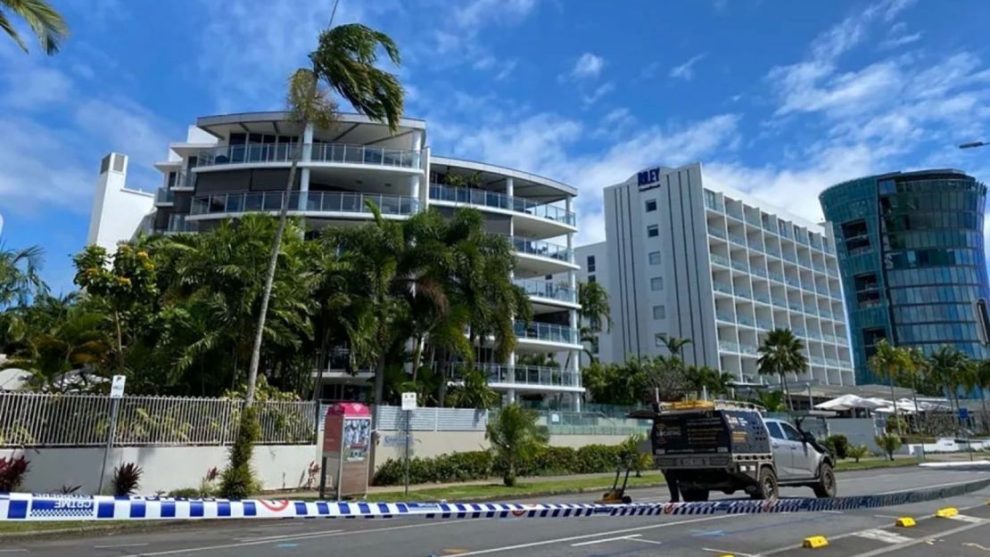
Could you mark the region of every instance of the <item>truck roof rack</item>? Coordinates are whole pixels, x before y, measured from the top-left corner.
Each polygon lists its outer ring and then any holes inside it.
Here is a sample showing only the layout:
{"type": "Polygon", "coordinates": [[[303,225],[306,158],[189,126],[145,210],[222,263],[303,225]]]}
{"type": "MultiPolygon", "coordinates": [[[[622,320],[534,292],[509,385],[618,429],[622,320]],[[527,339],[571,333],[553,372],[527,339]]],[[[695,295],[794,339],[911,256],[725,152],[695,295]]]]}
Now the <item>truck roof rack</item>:
{"type": "Polygon", "coordinates": [[[660,410],[659,414],[653,410],[640,410],[629,413],[629,418],[642,418],[651,419],[661,414],[677,412],[706,411],[704,410],[742,410],[755,411],[762,414],[766,411],[764,407],[750,402],[717,400],[718,401],[694,400],[668,402],[660,403],[660,410]]]}

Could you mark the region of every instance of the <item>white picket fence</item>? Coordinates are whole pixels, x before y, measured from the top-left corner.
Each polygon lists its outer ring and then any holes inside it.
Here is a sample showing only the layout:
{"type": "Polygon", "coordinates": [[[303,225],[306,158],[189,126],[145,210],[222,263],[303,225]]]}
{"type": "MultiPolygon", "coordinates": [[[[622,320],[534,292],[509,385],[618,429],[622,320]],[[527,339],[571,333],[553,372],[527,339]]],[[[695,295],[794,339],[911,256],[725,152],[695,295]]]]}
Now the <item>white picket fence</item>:
{"type": "MultiPolygon", "coordinates": [[[[231,444],[236,436],[242,401],[226,399],[143,396],[126,396],[120,399],[114,439],[114,446],[210,446],[231,444]]],[[[106,444],[111,415],[111,402],[108,397],[95,395],[16,393],[0,393],[0,447],[78,447],[101,446],[106,444]]],[[[260,444],[302,444],[315,442],[315,405],[311,402],[276,401],[256,403],[261,427],[260,444]]]]}

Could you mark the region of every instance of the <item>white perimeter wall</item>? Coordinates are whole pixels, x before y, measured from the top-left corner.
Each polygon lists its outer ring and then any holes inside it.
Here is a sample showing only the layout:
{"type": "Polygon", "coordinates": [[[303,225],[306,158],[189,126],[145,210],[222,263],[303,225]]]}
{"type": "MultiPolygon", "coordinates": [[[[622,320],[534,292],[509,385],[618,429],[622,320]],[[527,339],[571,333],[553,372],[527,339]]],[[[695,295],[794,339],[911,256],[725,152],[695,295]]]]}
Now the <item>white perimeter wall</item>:
{"type": "MultiPolygon", "coordinates": [[[[144,469],[138,493],[146,494],[183,488],[199,487],[201,479],[211,467],[224,468],[228,460],[228,447],[211,446],[207,447],[126,447],[112,449],[103,486],[108,487],[113,468],[121,463],[134,462],[144,469]]],[[[43,492],[57,491],[62,485],[81,485],[80,493],[94,493],[97,489],[104,448],[44,448],[21,450],[0,450],[0,457],[24,454],[29,462],[29,470],[20,491],[43,492]]],[[[308,465],[316,460],[316,447],[312,445],[261,445],[255,447],[253,465],[256,475],[265,490],[298,488],[306,485],[308,465]]]]}

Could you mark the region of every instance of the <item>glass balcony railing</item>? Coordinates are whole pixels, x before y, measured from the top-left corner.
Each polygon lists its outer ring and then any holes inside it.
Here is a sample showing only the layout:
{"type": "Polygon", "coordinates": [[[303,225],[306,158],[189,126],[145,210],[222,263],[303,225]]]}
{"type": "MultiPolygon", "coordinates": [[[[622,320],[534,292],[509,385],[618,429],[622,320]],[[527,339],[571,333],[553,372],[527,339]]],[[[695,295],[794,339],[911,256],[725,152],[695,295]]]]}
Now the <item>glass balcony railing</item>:
{"type": "Polygon", "coordinates": [[[716,291],[721,292],[727,294],[733,294],[733,287],[729,284],[717,281],[713,281],[713,287],[716,291]]]}
{"type": "Polygon", "coordinates": [[[516,321],[514,327],[517,338],[571,344],[579,344],[579,335],[577,330],[569,327],[560,325],[535,322],[527,323],[520,321],[516,321]]]}
{"type": "Polygon", "coordinates": [[[534,255],[555,259],[569,263],[573,263],[573,255],[572,250],[560,245],[551,243],[544,241],[515,236],[510,237],[515,250],[519,252],[534,255]]]}
{"type": "Polygon", "coordinates": [[[752,298],[752,293],[749,289],[742,287],[734,289],[737,296],[745,298],[752,298]]]}
{"type": "MultiPolygon", "coordinates": [[[[418,168],[420,163],[420,151],[393,149],[379,147],[330,143],[318,143],[305,146],[311,148],[310,161],[317,162],[370,165],[409,168],[418,168]]],[[[295,159],[301,159],[302,155],[298,144],[248,144],[222,146],[201,150],[198,154],[198,167],[234,164],[269,163],[278,162],[290,162],[295,159]]]]}
{"type": "Polygon", "coordinates": [[[431,183],[429,193],[430,199],[503,209],[563,223],[572,226],[576,224],[576,215],[561,207],[547,204],[541,204],[522,198],[510,196],[500,193],[475,188],[455,187],[431,183]]]}
{"type": "Polygon", "coordinates": [[[764,330],[773,330],[773,322],[769,320],[763,320],[757,319],[757,327],[764,330]]]}
{"type": "Polygon", "coordinates": [[[577,299],[576,292],[566,283],[549,281],[542,279],[521,279],[513,281],[516,285],[524,289],[527,295],[573,303],[576,303],[577,299]]]}
{"type": "MultiPolygon", "coordinates": [[[[331,192],[293,192],[289,197],[289,210],[316,213],[351,213],[372,214],[366,202],[371,201],[386,215],[411,215],[419,210],[419,200],[413,197],[378,194],[331,192]]],[[[242,193],[218,194],[193,198],[190,215],[231,214],[280,211],[285,196],[283,192],[240,192],[242,193]]]]}
{"type": "Polygon", "coordinates": [[[751,265],[751,272],[755,275],[761,277],[767,277],[767,271],[764,270],[762,266],[756,265],[751,265]]]}
{"type": "Polygon", "coordinates": [[[719,341],[719,346],[720,350],[725,351],[743,354],[754,355],[758,354],[758,350],[756,346],[746,344],[742,344],[729,341],[719,341]]]}
{"type": "Polygon", "coordinates": [[[728,235],[730,240],[734,243],[743,246],[747,246],[745,236],[738,234],[730,232],[728,235]]]}
{"type": "Polygon", "coordinates": [[[772,271],[768,272],[769,277],[777,282],[782,283],[782,284],[787,282],[786,281],[785,276],[781,274],[776,272],[772,271]]]}
{"type": "Polygon", "coordinates": [[[747,262],[742,261],[732,260],[731,262],[731,266],[736,269],[741,271],[748,272],[749,270],[749,266],[747,262]]]}
{"type": "Polygon", "coordinates": [[[736,321],[740,324],[751,327],[755,327],[755,321],[749,317],[743,316],[738,316],[736,321]]]}
{"type": "Polygon", "coordinates": [[[726,233],[722,228],[708,227],[708,231],[711,235],[722,239],[726,239],[726,233]]]}
{"type": "Polygon", "coordinates": [[[771,300],[770,295],[765,293],[758,292],[754,294],[754,299],[755,299],[766,304],[770,304],[771,300]]]}
{"type": "Polygon", "coordinates": [[[163,188],[159,188],[156,193],[156,197],[155,202],[158,205],[168,205],[174,203],[174,192],[169,189],[163,188]]]}
{"type": "Polygon", "coordinates": [[[728,258],[721,255],[711,254],[710,257],[712,262],[720,265],[726,267],[731,267],[730,262],[728,258]]]}
{"type": "Polygon", "coordinates": [[[169,216],[169,219],[166,228],[162,232],[169,234],[182,233],[198,232],[198,223],[194,222],[188,222],[185,215],[178,215],[174,214],[169,216]]]}
{"type": "Polygon", "coordinates": [[[318,143],[312,145],[311,161],[318,162],[349,164],[371,165],[406,168],[418,168],[420,164],[420,152],[418,151],[331,143],[318,143]]]}
{"type": "Polygon", "coordinates": [[[465,372],[470,369],[476,369],[484,373],[489,384],[508,384],[553,387],[579,387],[579,376],[571,372],[567,372],[555,367],[482,363],[473,365],[465,364],[455,364],[453,368],[453,375],[455,380],[462,379],[465,372]]]}
{"type": "Polygon", "coordinates": [[[728,323],[733,323],[734,319],[731,313],[727,312],[716,312],[716,316],[718,320],[728,323]]]}

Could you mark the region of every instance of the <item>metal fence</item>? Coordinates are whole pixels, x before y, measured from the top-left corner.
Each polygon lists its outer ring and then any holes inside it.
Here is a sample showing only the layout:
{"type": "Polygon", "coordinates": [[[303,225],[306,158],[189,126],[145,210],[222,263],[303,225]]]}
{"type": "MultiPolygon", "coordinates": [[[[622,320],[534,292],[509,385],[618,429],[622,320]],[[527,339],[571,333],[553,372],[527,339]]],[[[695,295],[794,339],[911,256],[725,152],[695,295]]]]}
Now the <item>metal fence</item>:
{"type": "MultiPolygon", "coordinates": [[[[125,396],[119,400],[114,445],[122,446],[230,445],[237,433],[242,401],[226,399],[141,396],[125,396]]],[[[77,447],[102,446],[106,444],[111,413],[111,401],[107,396],[19,393],[0,393],[0,447],[77,447]]],[[[260,444],[306,444],[315,442],[315,405],[311,402],[276,401],[256,403],[261,427],[260,444]]]]}

